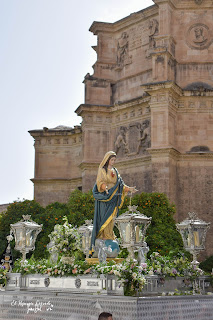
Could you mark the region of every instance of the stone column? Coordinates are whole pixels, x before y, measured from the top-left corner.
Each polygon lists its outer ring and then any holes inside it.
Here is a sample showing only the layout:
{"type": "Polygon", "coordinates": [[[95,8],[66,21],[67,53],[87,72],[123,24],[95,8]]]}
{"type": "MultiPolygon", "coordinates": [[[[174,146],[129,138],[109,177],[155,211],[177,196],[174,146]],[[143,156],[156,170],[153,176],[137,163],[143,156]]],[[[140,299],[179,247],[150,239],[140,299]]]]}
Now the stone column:
{"type": "Polygon", "coordinates": [[[85,105],[80,105],[76,112],[83,119],[82,126],[83,137],[82,146],[82,161],[80,165],[82,172],[82,189],[84,192],[92,189],[95,182],[97,174],[98,166],[103,157],[106,152],[110,150],[111,119],[110,107],[108,106],[89,105],[83,104],[85,105]]]}
{"type": "Polygon", "coordinates": [[[177,168],[177,162],[180,154],[177,149],[175,136],[175,132],[177,112],[177,103],[178,97],[182,94],[181,89],[172,82],[165,83],[161,83],[148,85],[144,86],[146,91],[151,95],[150,107],[151,109],[151,148],[148,150],[152,158],[152,191],[166,193],[170,200],[171,201],[176,202],[177,168]]]}

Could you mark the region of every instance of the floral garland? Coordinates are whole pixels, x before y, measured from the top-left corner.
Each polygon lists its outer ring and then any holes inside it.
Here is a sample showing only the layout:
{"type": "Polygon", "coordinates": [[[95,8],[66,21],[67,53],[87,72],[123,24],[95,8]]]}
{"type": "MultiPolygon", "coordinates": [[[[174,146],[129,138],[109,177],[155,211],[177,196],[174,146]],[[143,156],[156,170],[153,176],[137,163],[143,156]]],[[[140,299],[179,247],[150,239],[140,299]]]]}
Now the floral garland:
{"type": "Polygon", "coordinates": [[[24,275],[29,274],[42,274],[55,277],[62,276],[74,276],[90,274],[100,276],[101,274],[108,275],[115,275],[120,282],[124,289],[125,294],[131,295],[135,294],[139,291],[141,291],[146,283],[146,276],[158,275],[163,279],[167,277],[183,277],[187,280],[192,280],[204,274],[204,273],[198,266],[198,265],[191,262],[187,259],[183,257],[172,259],[166,256],[162,256],[156,252],[151,255],[150,259],[147,259],[147,262],[140,265],[138,265],[137,261],[123,261],[122,263],[116,264],[112,261],[105,264],[90,265],[83,260],[79,261],[75,258],[71,264],[64,263],[62,258],[58,263],[54,264],[49,260],[44,260],[37,261],[32,258],[29,260],[22,261],[20,260],[15,262],[15,267],[12,272],[19,272],[24,275]]]}

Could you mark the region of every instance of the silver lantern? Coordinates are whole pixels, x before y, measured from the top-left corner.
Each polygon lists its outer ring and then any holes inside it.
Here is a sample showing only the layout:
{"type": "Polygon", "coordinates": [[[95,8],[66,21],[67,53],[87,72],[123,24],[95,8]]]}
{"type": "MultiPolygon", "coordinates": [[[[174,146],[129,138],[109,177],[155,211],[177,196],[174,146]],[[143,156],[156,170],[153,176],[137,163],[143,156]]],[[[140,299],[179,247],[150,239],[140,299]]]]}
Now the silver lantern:
{"type": "Polygon", "coordinates": [[[146,244],[144,241],[146,231],[151,222],[152,217],[148,217],[142,214],[138,211],[136,210],[138,206],[130,206],[132,205],[128,206],[128,211],[122,214],[117,218],[116,217],[115,222],[119,230],[121,239],[121,246],[128,249],[129,253],[129,258],[134,260],[135,256],[134,252],[139,250],[138,249],[144,246],[145,248],[146,244]]]}
{"type": "Polygon", "coordinates": [[[205,242],[207,230],[210,228],[210,223],[205,222],[197,217],[196,213],[192,212],[188,212],[189,218],[188,218],[180,223],[176,224],[177,229],[180,233],[182,237],[184,246],[185,249],[190,252],[193,256],[193,263],[198,263],[197,260],[197,256],[201,251],[205,249],[205,242]]]}
{"type": "Polygon", "coordinates": [[[89,254],[91,239],[93,227],[92,220],[85,220],[85,224],[79,227],[78,230],[78,231],[81,236],[81,240],[82,250],[86,256],[86,258],[89,258],[89,254]]]}
{"type": "Polygon", "coordinates": [[[37,236],[41,231],[43,225],[39,225],[33,221],[31,220],[30,215],[23,215],[23,220],[20,221],[14,224],[11,224],[11,230],[14,235],[15,239],[15,249],[21,252],[22,254],[22,261],[26,260],[26,255],[29,251],[33,251],[35,248],[35,244],[37,236]]]}

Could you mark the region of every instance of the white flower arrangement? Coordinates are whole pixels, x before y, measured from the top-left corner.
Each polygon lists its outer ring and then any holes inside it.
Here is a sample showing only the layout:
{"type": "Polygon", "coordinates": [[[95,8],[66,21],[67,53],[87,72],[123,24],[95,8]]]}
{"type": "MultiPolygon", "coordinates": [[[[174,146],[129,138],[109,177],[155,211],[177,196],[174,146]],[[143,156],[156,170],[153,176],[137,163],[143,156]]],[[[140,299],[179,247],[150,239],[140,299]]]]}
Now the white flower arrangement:
{"type": "Polygon", "coordinates": [[[55,225],[54,229],[50,234],[49,236],[51,245],[48,247],[48,251],[52,254],[56,253],[60,255],[61,256],[65,256],[63,255],[70,257],[74,256],[75,251],[81,251],[81,241],[80,236],[77,229],[70,224],[69,225],[67,217],[63,217],[64,223],[63,225],[58,225],[60,224],[55,225]]]}

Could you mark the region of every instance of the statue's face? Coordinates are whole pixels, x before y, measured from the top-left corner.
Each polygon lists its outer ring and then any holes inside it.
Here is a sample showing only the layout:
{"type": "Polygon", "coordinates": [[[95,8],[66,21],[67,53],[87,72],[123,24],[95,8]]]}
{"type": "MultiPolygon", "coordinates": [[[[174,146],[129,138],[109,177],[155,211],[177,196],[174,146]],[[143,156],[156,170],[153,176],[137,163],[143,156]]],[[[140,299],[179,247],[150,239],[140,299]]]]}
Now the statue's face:
{"type": "Polygon", "coordinates": [[[112,157],[109,161],[109,166],[112,166],[113,167],[115,163],[116,159],[116,157],[112,157]]]}

